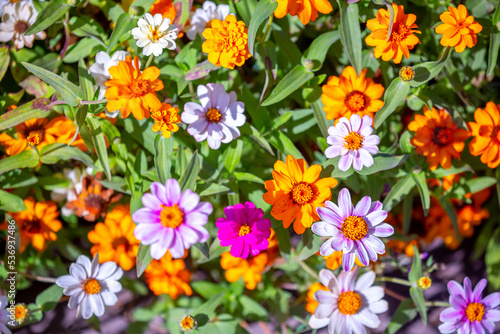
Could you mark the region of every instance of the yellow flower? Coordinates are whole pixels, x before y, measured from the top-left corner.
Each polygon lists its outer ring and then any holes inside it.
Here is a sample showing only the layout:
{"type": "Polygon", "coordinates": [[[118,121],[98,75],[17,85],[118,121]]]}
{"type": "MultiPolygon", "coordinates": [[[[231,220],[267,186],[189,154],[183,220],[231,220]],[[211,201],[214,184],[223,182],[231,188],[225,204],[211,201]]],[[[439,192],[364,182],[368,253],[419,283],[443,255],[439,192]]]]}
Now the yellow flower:
{"type": "Polygon", "coordinates": [[[455,47],[455,51],[459,53],[464,51],[466,47],[471,48],[477,44],[477,33],[482,32],[482,27],[479,23],[475,21],[473,16],[469,15],[465,5],[459,4],[458,9],[450,6],[447,8],[450,10],[441,14],[440,18],[443,23],[435,28],[435,32],[443,35],[439,43],[443,46],[455,47]]]}
{"type": "Polygon", "coordinates": [[[179,110],[177,107],[173,107],[169,104],[165,103],[162,103],[160,109],[151,109],[151,116],[155,122],[152,129],[155,132],[161,131],[163,136],[166,138],[170,138],[171,132],[177,132],[179,128],[176,123],[181,123],[181,118],[178,114],[179,110]]]}
{"type": "Polygon", "coordinates": [[[286,14],[290,14],[292,16],[298,16],[301,22],[305,25],[312,21],[314,22],[318,16],[318,12],[324,14],[328,14],[333,11],[333,7],[328,0],[278,0],[278,6],[275,11],[274,14],[276,18],[283,18],[286,14]]]}
{"type": "Polygon", "coordinates": [[[22,325],[28,318],[30,314],[30,311],[27,305],[23,303],[17,303],[14,308],[15,318],[16,322],[20,325],[22,325]]]}

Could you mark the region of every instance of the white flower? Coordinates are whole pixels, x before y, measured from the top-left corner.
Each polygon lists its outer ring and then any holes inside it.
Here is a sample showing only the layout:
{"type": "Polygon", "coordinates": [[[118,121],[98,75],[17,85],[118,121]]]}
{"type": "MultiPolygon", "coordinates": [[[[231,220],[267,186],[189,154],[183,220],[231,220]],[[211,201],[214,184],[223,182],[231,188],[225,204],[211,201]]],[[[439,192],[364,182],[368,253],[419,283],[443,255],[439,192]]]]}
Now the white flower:
{"type": "Polygon", "coordinates": [[[97,53],[95,59],[95,63],[89,68],[89,72],[94,78],[96,82],[96,86],[100,87],[99,95],[98,99],[103,99],[107,88],[104,83],[109,80],[111,76],[110,77],[109,71],[110,67],[118,65],[119,61],[124,61],[129,52],[123,51],[116,51],[111,57],[105,52],[101,51],[97,53]]]}
{"type": "Polygon", "coordinates": [[[143,48],[143,53],[146,57],[152,54],[157,57],[162,54],[164,47],[172,50],[176,48],[176,44],[175,40],[177,37],[176,31],[179,29],[174,25],[170,25],[170,18],[162,18],[162,14],[155,14],[153,18],[152,14],[146,13],[144,17],[138,20],[138,27],[132,29],[132,35],[137,42],[137,46],[143,48]]]}
{"type": "Polygon", "coordinates": [[[203,32],[207,27],[210,21],[214,19],[218,19],[224,21],[226,17],[230,12],[230,6],[223,4],[217,6],[214,2],[206,0],[208,1],[204,1],[202,8],[197,9],[192,15],[190,19],[191,24],[188,28],[186,34],[189,39],[193,40],[196,38],[196,34],[199,34],[204,39],[202,35],[203,32]]]}
{"type": "Polygon", "coordinates": [[[5,296],[1,296],[0,299],[0,333],[3,334],[10,334],[12,333],[10,329],[6,326],[11,319],[11,315],[9,311],[8,312],[7,307],[9,304],[8,298],[5,296]]]}
{"type": "Polygon", "coordinates": [[[209,146],[213,149],[218,149],[222,143],[228,143],[240,136],[239,127],[245,124],[246,118],[243,113],[245,106],[243,102],[238,102],[236,94],[234,91],[227,94],[223,85],[219,84],[208,83],[207,86],[201,85],[197,86],[197,94],[201,104],[191,102],[187,102],[184,107],[184,111],[181,116],[182,122],[189,124],[187,131],[199,142],[206,139],[209,146]]]}
{"type": "Polygon", "coordinates": [[[380,320],[376,314],[382,313],[388,310],[388,303],[383,299],[384,291],[382,287],[378,286],[372,286],[375,279],[375,273],[370,271],[362,275],[357,281],[355,280],[358,273],[358,267],[354,271],[342,272],[337,278],[332,271],[324,269],[320,271],[319,276],[322,283],[329,291],[319,290],[314,293],[314,299],[319,302],[314,314],[309,321],[309,325],[313,328],[321,328],[328,325],[329,334],[337,334],[366,333],[365,327],[372,328],[377,328],[380,324],[380,320]]]}
{"type": "MultiPolygon", "coordinates": [[[[32,7],[33,3],[32,0],[0,0],[0,19],[4,12],[4,7],[9,4],[14,4],[17,2],[18,2],[22,5],[26,4],[24,3],[29,3],[32,7]]],[[[38,14],[35,9],[36,15],[38,14]]]]}
{"type": "Polygon", "coordinates": [[[14,4],[8,4],[3,7],[2,23],[0,23],[0,42],[7,42],[11,40],[13,41],[16,48],[21,49],[25,46],[32,48],[35,37],[41,39],[45,39],[46,35],[43,31],[37,33],[33,35],[25,36],[25,33],[35,21],[37,16],[37,13],[33,6],[29,3],[24,3],[18,2],[14,4]]]}
{"type": "MultiPolygon", "coordinates": [[[[76,194],[82,193],[82,182],[83,178],[87,175],[92,175],[92,168],[81,169],[77,167],[73,169],[65,168],[63,170],[64,175],[69,181],[69,186],[62,188],[54,188],[51,193],[51,199],[56,202],[61,202],[65,200],[68,202],[70,202],[78,199],[76,194]]],[[[74,211],[65,207],[67,206],[63,206],[61,210],[63,216],[70,216],[74,211]]]]}
{"type": "Polygon", "coordinates": [[[105,262],[99,266],[98,255],[97,253],[91,263],[88,257],[81,255],[77,258],[76,263],[72,263],[69,270],[70,275],[65,275],[57,278],[56,283],[60,287],[64,288],[63,293],[69,297],[68,307],[71,309],[77,307],[77,316],[81,313],[84,319],[88,319],[94,314],[98,317],[102,316],[105,311],[105,306],[111,306],[115,305],[118,299],[115,294],[121,290],[122,286],[118,281],[123,275],[123,271],[113,262],[105,262]]]}

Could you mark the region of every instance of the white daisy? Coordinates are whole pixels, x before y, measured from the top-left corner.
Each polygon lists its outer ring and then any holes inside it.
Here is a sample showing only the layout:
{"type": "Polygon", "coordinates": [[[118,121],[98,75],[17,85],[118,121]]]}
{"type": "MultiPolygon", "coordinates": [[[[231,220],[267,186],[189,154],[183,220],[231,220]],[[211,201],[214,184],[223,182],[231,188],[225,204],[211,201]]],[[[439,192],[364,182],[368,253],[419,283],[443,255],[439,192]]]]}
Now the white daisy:
{"type": "Polygon", "coordinates": [[[25,46],[32,48],[35,37],[41,39],[45,39],[46,35],[43,31],[37,33],[33,35],[26,36],[25,33],[35,21],[38,13],[30,3],[17,2],[8,4],[3,7],[2,23],[0,23],[0,42],[7,42],[11,40],[13,41],[16,48],[21,49],[25,46]]]}
{"type": "Polygon", "coordinates": [[[204,1],[202,8],[198,8],[192,15],[190,19],[191,24],[188,28],[186,34],[189,39],[193,40],[196,38],[196,34],[199,34],[204,39],[202,35],[203,31],[209,26],[210,22],[214,19],[218,19],[224,21],[226,17],[230,12],[230,5],[221,4],[217,6],[214,2],[206,0],[208,1],[204,1]]]}
{"type": "Polygon", "coordinates": [[[319,290],[314,293],[314,298],[319,304],[309,321],[309,325],[313,328],[321,328],[328,325],[329,334],[337,334],[366,333],[365,327],[372,328],[377,328],[380,324],[380,320],[376,314],[382,313],[388,310],[388,303],[383,299],[384,295],[384,291],[382,287],[378,286],[372,286],[375,279],[375,274],[372,270],[364,274],[356,281],[356,277],[358,273],[358,268],[348,272],[341,272],[337,278],[331,270],[322,269],[319,274],[321,282],[329,291],[319,290]]]}
{"type": "Polygon", "coordinates": [[[178,29],[175,25],[170,25],[170,18],[162,18],[162,14],[155,14],[154,18],[150,13],[146,13],[144,17],[138,20],[138,27],[132,29],[132,34],[137,43],[137,46],[143,48],[143,53],[146,57],[152,54],[157,57],[162,54],[164,47],[172,50],[176,48],[176,44],[175,39],[178,37],[176,33],[178,29]]]}
{"type": "Polygon", "coordinates": [[[197,88],[197,94],[201,104],[191,102],[187,102],[184,107],[184,111],[181,116],[182,122],[189,124],[187,131],[199,142],[206,139],[209,146],[213,149],[218,149],[222,143],[228,143],[241,135],[238,127],[244,125],[246,118],[243,113],[245,108],[244,103],[237,101],[237,97],[234,91],[227,94],[223,85],[219,84],[208,83],[206,86],[200,84],[197,88]]]}
{"type": "Polygon", "coordinates": [[[9,302],[7,297],[5,296],[0,296],[0,333],[5,334],[12,334],[11,330],[7,327],[8,322],[11,321],[11,314],[7,309],[8,305],[9,307],[9,302]]]}
{"type": "Polygon", "coordinates": [[[95,63],[89,68],[89,72],[94,78],[96,82],[96,86],[100,88],[99,95],[98,99],[103,99],[107,88],[104,83],[109,80],[111,76],[109,73],[109,68],[113,66],[117,66],[120,61],[124,61],[129,52],[123,51],[117,51],[110,57],[106,52],[100,51],[95,57],[95,63]]]}
{"type": "Polygon", "coordinates": [[[77,316],[81,313],[84,319],[88,319],[94,314],[98,317],[102,316],[105,311],[105,306],[111,306],[115,305],[118,299],[115,294],[121,290],[122,286],[118,281],[123,275],[123,271],[113,262],[105,262],[99,266],[98,255],[97,253],[91,263],[89,258],[83,255],[78,256],[76,263],[71,264],[69,271],[71,275],[65,275],[57,278],[56,283],[60,287],[64,288],[63,293],[69,297],[68,307],[71,309],[77,307],[77,316]]]}
{"type": "Polygon", "coordinates": [[[21,5],[28,3],[31,5],[33,5],[33,4],[32,0],[0,0],[0,19],[4,12],[4,7],[9,4],[14,4],[17,2],[21,3],[21,5]]]}

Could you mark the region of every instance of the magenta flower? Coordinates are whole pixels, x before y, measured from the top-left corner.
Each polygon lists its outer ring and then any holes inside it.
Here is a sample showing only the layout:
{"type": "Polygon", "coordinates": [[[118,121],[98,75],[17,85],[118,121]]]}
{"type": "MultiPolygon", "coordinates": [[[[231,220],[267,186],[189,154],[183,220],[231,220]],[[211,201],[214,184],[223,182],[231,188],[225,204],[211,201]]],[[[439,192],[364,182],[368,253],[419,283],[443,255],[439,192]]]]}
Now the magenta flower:
{"type": "Polygon", "coordinates": [[[207,202],[200,202],[200,196],[189,189],[182,192],[178,181],[173,178],[166,181],[165,186],[157,182],[153,182],[151,186],[151,193],[143,194],[142,201],[145,207],[138,210],[132,215],[133,220],[137,225],[134,231],[135,237],[145,245],[151,245],[150,251],[153,258],[158,260],[162,258],[168,250],[173,258],[183,258],[185,249],[189,249],[195,243],[208,241],[209,233],[204,227],[213,209],[211,204],[207,202]]]}
{"type": "Polygon", "coordinates": [[[348,189],[345,188],[340,191],[338,199],[338,206],[330,201],[325,201],[325,207],[318,207],[317,212],[322,221],[314,223],[311,228],[314,233],[323,237],[327,236],[330,237],[320,248],[320,254],[323,256],[329,256],[335,251],[343,251],[342,265],[345,271],[350,271],[353,267],[356,256],[364,266],[368,265],[370,260],[377,261],[377,254],[381,254],[385,253],[385,244],[378,238],[391,236],[394,232],[394,228],[390,225],[382,222],[387,218],[387,212],[382,209],[382,203],[378,201],[372,202],[370,196],[364,196],[354,208],[348,189]]]}
{"type": "Polygon", "coordinates": [[[219,228],[218,237],[222,247],[231,246],[230,252],[233,257],[246,259],[249,255],[256,256],[262,251],[267,249],[269,245],[268,239],[271,233],[271,220],[262,217],[265,215],[262,209],[256,208],[252,202],[247,202],[244,204],[237,204],[234,206],[229,206],[224,209],[225,214],[227,218],[218,218],[215,225],[219,228]]]}
{"type": "Polygon", "coordinates": [[[443,323],[438,328],[441,333],[452,333],[456,331],[462,334],[476,334],[493,333],[495,329],[495,322],[500,322],[500,311],[498,307],[500,304],[500,292],[493,293],[483,298],[482,293],[487,284],[487,280],[482,278],[472,291],[472,285],[470,280],[467,276],[464,280],[464,286],[453,280],[448,283],[449,299],[451,306],[442,311],[440,315],[440,319],[443,323]]]}

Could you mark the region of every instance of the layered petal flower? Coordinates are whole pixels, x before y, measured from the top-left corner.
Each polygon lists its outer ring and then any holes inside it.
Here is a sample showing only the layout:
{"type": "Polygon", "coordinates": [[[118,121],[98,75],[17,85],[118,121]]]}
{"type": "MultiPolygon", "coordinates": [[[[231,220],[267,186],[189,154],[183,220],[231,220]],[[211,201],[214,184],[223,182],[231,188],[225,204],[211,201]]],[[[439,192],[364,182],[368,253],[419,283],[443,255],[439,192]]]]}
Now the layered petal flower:
{"type": "Polygon", "coordinates": [[[476,109],[474,116],[475,122],[469,122],[468,126],[471,132],[473,138],[469,144],[469,149],[472,155],[477,156],[481,156],[481,162],[485,164],[490,168],[495,168],[500,165],[500,104],[496,105],[492,102],[488,102],[484,109],[480,108],[476,109]]]}
{"type": "Polygon", "coordinates": [[[440,42],[441,45],[447,47],[454,47],[456,52],[460,53],[464,51],[466,47],[471,48],[477,44],[477,34],[482,31],[482,26],[476,21],[475,21],[473,16],[468,14],[466,7],[462,4],[460,4],[457,9],[451,6],[448,7],[449,11],[446,11],[440,15],[440,18],[443,23],[439,25],[435,28],[435,32],[442,35],[440,42]]]}

